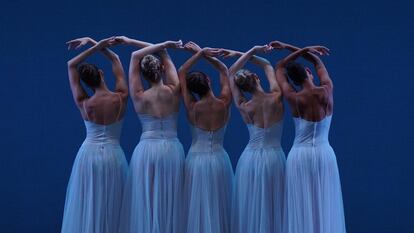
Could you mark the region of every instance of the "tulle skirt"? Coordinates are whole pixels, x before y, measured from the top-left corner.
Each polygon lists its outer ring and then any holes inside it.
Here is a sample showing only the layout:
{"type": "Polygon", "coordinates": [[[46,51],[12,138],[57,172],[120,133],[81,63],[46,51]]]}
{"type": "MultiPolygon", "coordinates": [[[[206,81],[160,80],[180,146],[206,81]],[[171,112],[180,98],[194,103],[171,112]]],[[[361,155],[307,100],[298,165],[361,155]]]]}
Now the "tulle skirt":
{"type": "Polygon", "coordinates": [[[287,207],[286,205],[287,222],[286,229],[288,233],[346,233],[340,180],[335,154],[332,148],[328,143],[317,146],[293,146],[288,156],[286,168],[286,186],[287,190],[286,195],[287,207]]]}
{"type": "Polygon", "coordinates": [[[67,190],[62,227],[61,233],[111,233],[116,232],[119,224],[119,216],[121,207],[123,192],[123,188],[127,170],[127,162],[125,158],[124,153],[119,144],[105,144],[84,142],[79,150],[74,163],[67,190]]]}
{"type": "Polygon", "coordinates": [[[281,148],[268,148],[254,149],[246,148],[243,152],[237,164],[234,187],[232,210],[232,221],[231,230],[235,233],[282,233],[283,208],[284,198],[285,160],[286,162],[285,154],[281,148]]]}
{"type": "Polygon", "coordinates": [[[124,193],[123,205],[121,221],[119,233],[182,233],[183,221],[182,197],[183,187],[184,157],[184,153],[182,145],[177,138],[171,139],[147,139],[141,140],[135,149],[132,156],[127,180],[124,193]]]}
{"type": "Polygon", "coordinates": [[[187,156],[185,170],[185,190],[187,229],[182,232],[193,233],[230,233],[230,216],[233,170],[228,155],[224,149],[213,152],[191,152],[191,148],[187,156]]]}

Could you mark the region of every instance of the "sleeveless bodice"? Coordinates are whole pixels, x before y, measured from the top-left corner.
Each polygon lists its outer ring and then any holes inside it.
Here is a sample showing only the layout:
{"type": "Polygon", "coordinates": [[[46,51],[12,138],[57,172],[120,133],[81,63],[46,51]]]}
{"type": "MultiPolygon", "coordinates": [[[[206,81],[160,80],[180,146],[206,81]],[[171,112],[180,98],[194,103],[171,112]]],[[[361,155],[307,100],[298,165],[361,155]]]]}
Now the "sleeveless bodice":
{"type": "Polygon", "coordinates": [[[119,140],[122,128],[123,122],[123,120],[118,121],[108,125],[97,124],[90,121],[84,121],[85,125],[87,134],[85,141],[85,142],[92,143],[106,143],[119,144],[119,140]]]}
{"type": "Polygon", "coordinates": [[[295,128],[295,136],[294,145],[306,145],[315,146],[324,144],[329,143],[328,138],[329,130],[331,122],[332,115],[326,117],[320,121],[316,122],[309,121],[301,118],[294,118],[295,128]]]}
{"type": "Polygon", "coordinates": [[[280,147],[281,145],[280,143],[282,134],[283,126],[283,120],[276,123],[275,123],[271,126],[266,128],[262,128],[258,127],[253,124],[247,124],[247,125],[249,132],[250,138],[246,148],[251,149],[255,149],[275,147],[280,147]]]}
{"type": "Polygon", "coordinates": [[[219,150],[223,150],[223,145],[224,135],[226,130],[227,124],[221,128],[217,130],[213,131],[204,130],[197,127],[193,125],[191,125],[192,135],[192,142],[190,150],[192,152],[214,152],[219,150]]]}
{"type": "Polygon", "coordinates": [[[178,113],[174,113],[164,117],[155,117],[151,115],[147,114],[138,114],[142,125],[142,129],[141,140],[146,139],[171,139],[177,137],[177,119],[178,113]]]}

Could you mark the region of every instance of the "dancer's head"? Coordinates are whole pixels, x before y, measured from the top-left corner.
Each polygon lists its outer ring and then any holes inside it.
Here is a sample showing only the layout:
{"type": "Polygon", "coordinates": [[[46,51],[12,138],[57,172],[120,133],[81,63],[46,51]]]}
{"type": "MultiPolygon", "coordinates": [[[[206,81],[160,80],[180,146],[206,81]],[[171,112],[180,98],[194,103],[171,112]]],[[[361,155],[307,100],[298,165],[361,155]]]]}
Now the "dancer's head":
{"type": "Polygon", "coordinates": [[[310,69],[304,66],[300,63],[296,62],[289,62],[286,66],[287,73],[289,78],[292,80],[295,85],[302,85],[308,78],[312,79],[313,77],[311,72],[310,69]]]}
{"type": "Polygon", "coordinates": [[[162,76],[162,72],[163,68],[160,59],[153,55],[146,55],[141,59],[140,64],[141,70],[143,75],[145,79],[151,83],[157,83],[161,80],[162,76]]]}
{"type": "Polygon", "coordinates": [[[236,73],[234,77],[234,81],[236,85],[241,91],[245,92],[249,92],[251,93],[255,91],[260,82],[257,75],[254,73],[253,73],[246,69],[241,69],[236,73]]]}
{"type": "Polygon", "coordinates": [[[198,94],[200,98],[201,98],[207,94],[210,90],[210,81],[208,77],[205,73],[198,71],[195,71],[188,73],[186,77],[187,88],[192,92],[198,94]]]}
{"type": "Polygon", "coordinates": [[[98,69],[99,68],[95,65],[86,63],[78,66],[78,71],[80,78],[89,88],[94,89],[100,86],[102,82],[103,74],[102,70],[98,69]]]}

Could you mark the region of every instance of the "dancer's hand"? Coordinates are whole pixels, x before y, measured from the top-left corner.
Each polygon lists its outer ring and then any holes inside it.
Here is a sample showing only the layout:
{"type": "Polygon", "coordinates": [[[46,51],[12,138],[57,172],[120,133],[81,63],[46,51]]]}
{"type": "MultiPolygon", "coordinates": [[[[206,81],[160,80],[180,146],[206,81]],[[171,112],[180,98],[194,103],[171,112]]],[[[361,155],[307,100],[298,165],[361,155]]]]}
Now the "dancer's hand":
{"type": "Polygon", "coordinates": [[[233,50],[227,49],[220,49],[221,56],[224,58],[235,57],[236,57],[243,55],[239,52],[233,50]]]}
{"type": "Polygon", "coordinates": [[[323,46],[309,46],[304,48],[309,52],[316,54],[320,56],[329,55],[330,50],[327,47],[323,46]]]}
{"type": "Polygon", "coordinates": [[[127,44],[130,39],[131,38],[129,38],[125,36],[115,36],[114,39],[115,42],[117,42],[117,44],[127,44]]]}
{"type": "Polygon", "coordinates": [[[118,44],[120,43],[115,40],[115,37],[108,37],[110,38],[106,38],[99,41],[96,46],[100,49],[104,49],[114,45],[118,44]]]}
{"type": "Polygon", "coordinates": [[[200,46],[195,43],[195,42],[190,41],[183,46],[184,49],[193,53],[196,53],[202,50],[200,46]]]}
{"type": "Polygon", "coordinates": [[[179,41],[167,41],[163,42],[164,49],[165,48],[175,48],[175,49],[179,48],[183,48],[183,45],[182,40],[177,40],[179,41]]]}
{"type": "Polygon", "coordinates": [[[273,48],[272,47],[268,45],[264,45],[260,46],[256,45],[258,46],[254,46],[253,49],[255,52],[260,53],[266,53],[270,52],[273,48]]]}
{"type": "Polygon", "coordinates": [[[220,56],[221,52],[220,49],[214,48],[206,47],[202,49],[202,52],[204,56],[214,57],[219,56],[220,56]]]}
{"type": "Polygon", "coordinates": [[[78,49],[89,43],[93,41],[90,37],[81,37],[83,38],[79,38],[72,40],[71,40],[65,43],[68,45],[68,50],[74,49],[78,49]]]}
{"type": "Polygon", "coordinates": [[[270,46],[275,49],[285,49],[287,44],[279,41],[273,41],[269,43],[269,47],[270,46]]]}

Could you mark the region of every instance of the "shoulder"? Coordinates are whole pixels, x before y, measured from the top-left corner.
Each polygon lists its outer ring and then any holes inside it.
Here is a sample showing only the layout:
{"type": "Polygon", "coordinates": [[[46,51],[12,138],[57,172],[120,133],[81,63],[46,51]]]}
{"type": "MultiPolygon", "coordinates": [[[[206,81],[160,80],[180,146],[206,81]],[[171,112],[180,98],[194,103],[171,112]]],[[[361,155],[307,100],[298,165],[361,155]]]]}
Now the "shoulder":
{"type": "Polygon", "coordinates": [[[325,99],[325,98],[329,98],[332,94],[332,89],[327,86],[323,85],[325,86],[320,86],[313,89],[313,93],[314,95],[325,99]]]}
{"type": "Polygon", "coordinates": [[[274,102],[275,101],[277,102],[282,101],[283,95],[281,92],[269,92],[267,93],[266,94],[266,99],[274,102]]]}
{"type": "Polygon", "coordinates": [[[128,93],[122,92],[116,92],[118,91],[114,92],[111,93],[113,98],[117,100],[121,99],[122,101],[126,101],[128,97],[128,93]]]}
{"type": "Polygon", "coordinates": [[[283,96],[288,102],[292,102],[296,103],[296,101],[302,100],[306,94],[302,91],[295,91],[288,93],[284,93],[283,96]]]}
{"type": "Polygon", "coordinates": [[[160,97],[164,99],[171,99],[176,97],[179,96],[180,92],[178,91],[181,89],[174,87],[173,87],[169,85],[163,85],[162,87],[154,91],[152,94],[160,97]]]}

